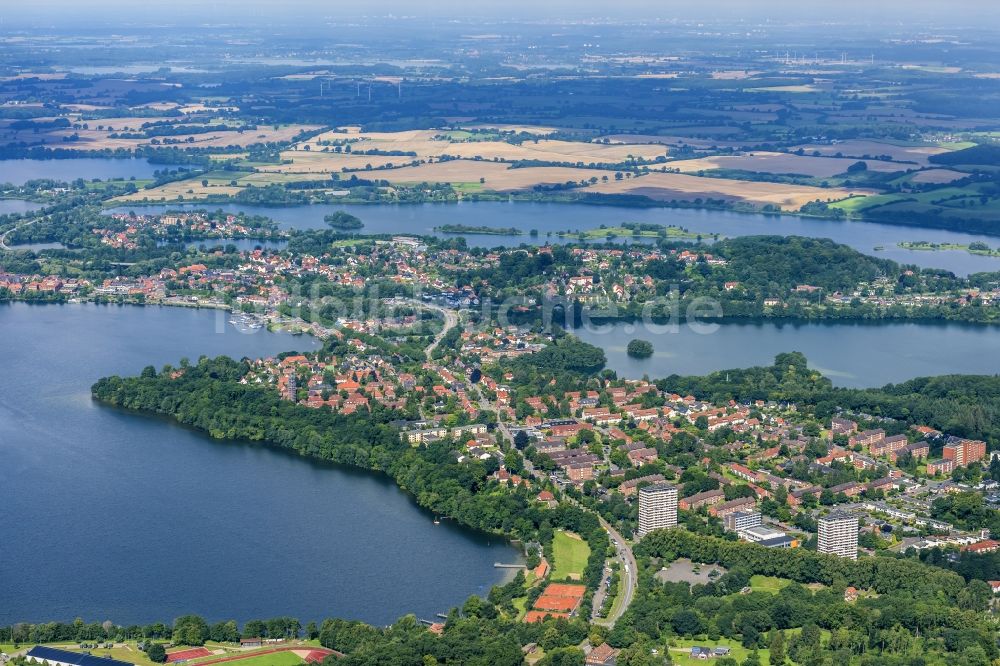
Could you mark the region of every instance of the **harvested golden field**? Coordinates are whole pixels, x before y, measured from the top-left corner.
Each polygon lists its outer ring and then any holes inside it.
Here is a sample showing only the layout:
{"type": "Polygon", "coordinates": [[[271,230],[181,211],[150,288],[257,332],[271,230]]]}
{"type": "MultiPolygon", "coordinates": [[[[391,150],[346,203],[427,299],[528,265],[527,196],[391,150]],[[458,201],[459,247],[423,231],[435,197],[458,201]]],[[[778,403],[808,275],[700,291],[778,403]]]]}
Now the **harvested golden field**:
{"type": "Polygon", "coordinates": [[[651,161],[667,154],[666,149],[659,145],[641,144],[625,145],[545,140],[517,145],[497,141],[491,142],[451,143],[444,152],[466,158],[500,159],[508,161],[527,160],[535,160],[551,162],[592,163],[617,163],[625,161],[632,157],[641,157],[651,161]]]}
{"type": "MultiPolygon", "coordinates": [[[[281,154],[282,160],[292,160],[292,164],[285,164],[265,165],[257,167],[258,171],[269,173],[287,173],[322,174],[341,173],[344,169],[363,170],[368,164],[374,168],[384,166],[388,164],[399,165],[408,164],[417,158],[402,156],[362,155],[314,151],[286,151],[281,154]]],[[[363,173],[358,175],[363,178],[363,173]]]]}
{"type": "Polygon", "coordinates": [[[931,169],[916,173],[910,178],[910,182],[921,184],[946,184],[970,175],[965,173],[948,169],[931,169]]]}
{"type": "Polygon", "coordinates": [[[485,179],[482,185],[483,189],[498,191],[509,191],[526,190],[538,185],[548,185],[561,184],[570,181],[577,182],[609,174],[597,170],[566,167],[538,167],[511,169],[508,165],[494,162],[467,160],[451,160],[411,167],[373,172],[370,177],[383,179],[393,183],[406,184],[426,182],[445,183],[479,183],[480,179],[485,179]]]}
{"type": "MultiPolygon", "coordinates": [[[[717,156],[670,162],[666,166],[687,173],[715,169],[729,169],[772,174],[796,174],[819,178],[824,178],[844,173],[848,168],[860,160],[845,158],[802,156],[793,154],[770,152],[756,152],[751,154],[727,156],[717,156]]],[[[868,168],[873,171],[888,172],[903,171],[916,168],[916,165],[872,160],[867,160],[868,168]]]]}
{"type": "Polygon", "coordinates": [[[746,88],[745,92],[765,92],[788,93],[794,94],[813,93],[820,92],[822,88],[814,84],[803,84],[799,85],[768,86],[756,88],[746,88]]]}
{"type": "Polygon", "coordinates": [[[321,133],[307,142],[294,146],[296,152],[301,151],[306,143],[310,146],[310,152],[322,151],[321,141],[337,141],[350,140],[356,142],[352,146],[353,151],[372,150],[415,152],[419,155],[431,155],[440,154],[440,147],[448,145],[447,141],[435,141],[434,137],[441,134],[443,130],[411,130],[396,132],[361,132],[356,128],[342,128],[347,131],[334,131],[321,133]]]}
{"type": "Polygon", "coordinates": [[[745,80],[761,74],[763,72],[756,70],[719,70],[717,71],[713,71],[711,75],[714,80],[745,80]]]}
{"type": "MultiPolygon", "coordinates": [[[[24,141],[38,142],[43,141],[47,144],[58,144],[58,148],[75,150],[128,149],[152,145],[150,139],[112,138],[109,134],[138,131],[143,123],[175,119],[162,117],[130,118],[124,117],[82,121],[88,125],[88,129],[61,129],[35,134],[33,130],[9,131],[0,130],[0,143],[10,143],[24,141]],[[78,138],[70,143],[62,139],[75,134],[78,138]]],[[[223,130],[198,134],[170,136],[170,140],[179,142],[185,147],[203,148],[208,147],[215,148],[233,146],[242,147],[265,142],[290,142],[299,132],[317,130],[319,126],[297,125],[281,126],[277,129],[270,125],[246,131],[223,130]],[[193,140],[187,143],[189,137],[193,140]]]]}
{"type": "MultiPolygon", "coordinates": [[[[352,140],[353,154],[368,150],[411,152],[416,153],[416,158],[395,156],[389,161],[396,163],[417,159],[437,158],[443,155],[505,161],[536,160],[549,162],[594,163],[620,163],[634,156],[652,160],[667,153],[666,149],[656,143],[641,143],[626,145],[541,139],[513,145],[504,141],[452,141],[441,137],[448,135],[448,130],[416,130],[397,132],[360,132],[352,128],[345,132],[325,132],[296,147],[285,156],[295,160],[317,159],[303,157],[307,153],[314,154],[323,151],[323,141],[352,140]],[[302,150],[307,143],[310,151],[302,150]]],[[[378,162],[372,161],[374,167],[378,162]]]]}
{"type": "Polygon", "coordinates": [[[558,128],[545,126],[518,125],[516,124],[477,124],[468,126],[464,129],[470,129],[487,130],[491,129],[506,132],[510,132],[532,134],[540,136],[550,135],[558,131],[558,128]]]}
{"type": "Polygon", "coordinates": [[[169,183],[149,190],[140,190],[135,193],[114,198],[112,202],[118,204],[124,204],[130,202],[140,202],[173,201],[179,199],[193,200],[205,198],[210,195],[233,196],[239,192],[241,188],[225,184],[215,184],[210,181],[207,187],[202,186],[200,179],[187,180],[169,183]]]}
{"type": "Polygon", "coordinates": [[[851,190],[839,188],[823,188],[763,182],[754,182],[715,178],[700,177],[683,174],[665,173],[652,173],[645,176],[618,181],[602,182],[588,188],[587,192],[642,195],[658,200],[684,200],[689,201],[700,198],[724,199],[730,201],[742,201],[759,205],[772,204],[787,210],[797,210],[807,203],[817,200],[830,201],[845,199],[853,194],[860,195],[873,194],[867,190],[851,190]]]}
{"type": "Polygon", "coordinates": [[[698,149],[709,149],[715,147],[724,148],[728,147],[739,148],[740,144],[736,142],[707,139],[699,139],[674,135],[619,134],[601,136],[601,140],[606,139],[613,143],[628,144],[652,144],[675,145],[686,145],[698,149]]]}
{"type": "Polygon", "coordinates": [[[840,154],[846,157],[860,158],[866,155],[873,156],[888,156],[893,160],[899,162],[912,162],[925,167],[930,156],[948,151],[944,147],[930,145],[924,146],[903,146],[868,140],[859,139],[843,141],[832,145],[818,144],[809,144],[793,147],[792,150],[802,149],[808,154],[815,152],[828,156],[840,154]]]}

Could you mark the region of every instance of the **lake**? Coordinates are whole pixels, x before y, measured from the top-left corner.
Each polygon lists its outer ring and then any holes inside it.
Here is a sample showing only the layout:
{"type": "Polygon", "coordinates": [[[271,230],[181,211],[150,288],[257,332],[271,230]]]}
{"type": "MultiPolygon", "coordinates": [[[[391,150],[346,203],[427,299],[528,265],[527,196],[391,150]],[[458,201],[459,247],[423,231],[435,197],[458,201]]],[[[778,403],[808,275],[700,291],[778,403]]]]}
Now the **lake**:
{"type": "Polygon", "coordinates": [[[627,378],[660,378],[671,374],[700,375],[713,371],[771,364],[778,353],[796,351],[806,354],[811,366],[830,378],[836,386],[877,387],[918,377],[953,373],[968,374],[1000,374],[1000,328],[959,324],[899,323],[790,323],[758,322],[721,324],[711,333],[701,333],[682,323],[675,332],[635,323],[585,326],[572,331],[581,339],[604,349],[608,359],[607,366],[627,378]],[[627,356],[626,346],[633,337],[648,340],[654,345],[654,355],[646,360],[627,356]]]}
{"type": "Polygon", "coordinates": [[[10,245],[9,249],[13,251],[24,251],[39,252],[44,250],[61,249],[68,249],[65,245],[59,242],[42,242],[38,243],[27,243],[10,245]]]}
{"type": "Polygon", "coordinates": [[[132,177],[139,179],[151,178],[154,171],[166,169],[177,169],[175,165],[154,164],[143,158],[127,158],[123,159],[105,158],[73,158],[48,160],[34,159],[16,159],[0,160],[0,184],[5,182],[20,185],[35,179],[49,179],[68,182],[81,178],[88,180],[95,179],[128,179],[132,177]]]}
{"type": "MultiPolygon", "coordinates": [[[[10,214],[14,213],[21,214],[33,211],[42,208],[44,204],[29,201],[20,199],[0,199],[0,215],[10,214]]],[[[0,165],[2,165],[3,161],[0,161],[0,165]]]]}
{"type": "Polygon", "coordinates": [[[200,240],[187,242],[185,246],[189,248],[199,248],[203,247],[209,250],[217,248],[223,248],[230,245],[234,246],[240,251],[251,251],[259,248],[269,250],[280,250],[285,248],[288,244],[287,240],[242,239],[241,239],[204,239],[200,240]]]}
{"type": "Polygon", "coordinates": [[[335,615],[384,625],[409,612],[428,619],[501,581],[505,574],[492,563],[517,561],[517,551],[495,538],[465,530],[445,521],[440,525],[384,476],[320,464],[261,446],[217,442],[166,420],[124,412],[94,403],[88,389],[101,375],[138,373],[146,365],[177,364],[183,356],[196,361],[199,355],[263,356],[317,347],[313,338],[260,331],[244,335],[226,323],[228,313],[175,307],[0,304],[0,337],[3,341],[4,371],[0,389],[1,530],[0,541],[0,625],[76,618],[125,624],[165,621],[190,612],[215,620],[292,615],[304,622],[335,615]]]}
{"type": "Polygon", "coordinates": [[[949,270],[959,275],[985,271],[1000,271],[1000,257],[973,255],[963,251],[916,251],[896,247],[900,241],[921,241],[967,245],[979,241],[993,247],[1000,245],[1000,238],[966,233],[863,222],[836,221],[785,215],[744,214],[725,211],[657,208],[639,208],[577,204],[514,202],[462,202],[453,204],[376,205],[341,205],[331,204],[289,207],[270,207],[235,204],[215,205],[163,205],[120,207],[108,211],[157,213],[187,207],[270,216],[284,228],[310,229],[325,228],[324,216],[340,209],[358,216],[365,224],[362,234],[411,234],[451,236],[434,232],[435,227],[450,224],[519,228],[526,233],[519,235],[462,234],[471,245],[487,247],[562,242],[555,232],[617,226],[627,221],[679,226],[696,233],[717,234],[728,237],[769,234],[828,238],[855,248],[864,253],[904,263],[949,270]],[[527,234],[532,228],[540,232],[536,238],[527,234]]]}

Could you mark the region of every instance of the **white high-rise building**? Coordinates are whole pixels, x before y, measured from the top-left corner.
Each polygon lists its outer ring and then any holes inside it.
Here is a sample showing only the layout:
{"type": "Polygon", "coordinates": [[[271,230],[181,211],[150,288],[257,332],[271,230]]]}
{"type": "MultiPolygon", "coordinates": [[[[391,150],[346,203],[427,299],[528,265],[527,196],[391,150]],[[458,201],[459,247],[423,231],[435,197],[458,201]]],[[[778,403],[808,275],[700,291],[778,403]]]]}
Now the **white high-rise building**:
{"type": "Polygon", "coordinates": [[[658,484],[641,488],[638,493],[639,499],[638,536],[642,537],[654,530],[659,529],[677,527],[678,491],[676,487],[668,484],[658,484]]]}
{"type": "Polygon", "coordinates": [[[857,559],[859,527],[857,517],[842,511],[835,511],[827,515],[820,517],[818,521],[818,552],[831,554],[855,560],[857,559]]]}

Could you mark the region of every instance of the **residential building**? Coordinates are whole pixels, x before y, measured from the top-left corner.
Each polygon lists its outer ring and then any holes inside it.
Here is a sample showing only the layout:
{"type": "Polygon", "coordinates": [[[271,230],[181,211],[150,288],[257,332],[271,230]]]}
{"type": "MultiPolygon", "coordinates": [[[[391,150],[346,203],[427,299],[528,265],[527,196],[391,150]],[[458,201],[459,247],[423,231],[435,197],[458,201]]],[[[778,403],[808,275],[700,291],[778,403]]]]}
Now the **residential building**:
{"type": "Polygon", "coordinates": [[[639,493],[638,537],[642,537],[656,529],[677,527],[678,491],[675,486],[667,484],[659,484],[640,488],[639,493]]]}
{"type": "Polygon", "coordinates": [[[725,501],[725,494],[723,490],[719,489],[715,489],[706,491],[681,499],[679,503],[679,507],[684,510],[690,510],[699,508],[703,506],[711,506],[725,501]]]}
{"type": "Polygon", "coordinates": [[[606,643],[593,648],[586,657],[585,662],[586,666],[615,666],[617,662],[617,656],[620,651],[611,647],[606,643]]]}
{"type": "Polygon", "coordinates": [[[709,508],[710,515],[722,518],[731,513],[748,511],[756,505],[756,497],[743,497],[729,501],[714,505],[709,508]]]}
{"type": "Polygon", "coordinates": [[[634,495],[637,491],[638,486],[643,483],[647,483],[654,484],[665,481],[665,477],[661,474],[653,474],[636,478],[622,482],[618,489],[621,494],[626,497],[634,495]]]}
{"type": "Polygon", "coordinates": [[[817,551],[851,559],[857,559],[859,526],[857,517],[842,511],[836,511],[824,516],[820,517],[818,523],[818,538],[817,551]]]}
{"type": "Polygon", "coordinates": [[[865,430],[849,438],[849,442],[851,446],[859,445],[863,447],[869,447],[885,438],[885,431],[881,429],[865,430]]]}
{"type": "Polygon", "coordinates": [[[962,547],[961,550],[965,552],[969,552],[975,554],[985,554],[995,552],[1000,549],[1000,543],[991,539],[985,539],[962,547]]]}
{"type": "Polygon", "coordinates": [[[754,527],[762,525],[762,517],[760,513],[755,511],[738,511],[729,514],[724,517],[724,525],[726,530],[738,532],[754,527]]]}
{"type": "Polygon", "coordinates": [[[946,459],[927,462],[926,472],[928,476],[933,476],[940,473],[941,475],[946,476],[950,475],[953,471],[956,463],[952,460],[946,459]]]}
{"type": "Polygon", "coordinates": [[[869,448],[871,455],[876,456],[881,456],[890,455],[908,447],[908,441],[906,435],[901,434],[884,438],[872,444],[869,448]]]}
{"type": "Polygon", "coordinates": [[[851,420],[838,417],[831,418],[831,433],[834,435],[849,435],[857,431],[857,424],[851,420]]]}
{"type": "Polygon", "coordinates": [[[986,457],[986,446],[985,442],[977,440],[960,439],[956,438],[955,441],[951,441],[943,447],[943,455],[944,459],[953,461],[956,466],[966,466],[980,461],[986,457]]]}

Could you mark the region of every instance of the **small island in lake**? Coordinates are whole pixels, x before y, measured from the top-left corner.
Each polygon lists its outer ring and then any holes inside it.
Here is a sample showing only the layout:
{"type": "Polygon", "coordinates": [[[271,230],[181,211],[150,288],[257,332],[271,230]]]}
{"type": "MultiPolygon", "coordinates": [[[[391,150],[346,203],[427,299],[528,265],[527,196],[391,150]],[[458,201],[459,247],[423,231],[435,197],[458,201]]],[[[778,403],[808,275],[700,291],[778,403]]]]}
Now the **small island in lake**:
{"type": "Polygon", "coordinates": [[[364,224],[359,218],[343,211],[338,211],[324,217],[324,221],[332,228],[342,230],[354,230],[363,228],[364,224]]]}
{"type": "Polygon", "coordinates": [[[555,234],[560,237],[569,237],[574,236],[584,240],[627,238],[653,238],[695,240],[700,241],[706,238],[718,240],[722,237],[717,233],[696,233],[675,225],[664,225],[649,223],[637,223],[627,222],[617,226],[610,227],[603,225],[597,228],[581,231],[560,231],[555,234]]]}
{"type": "Polygon", "coordinates": [[[480,225],[450,224],[446,224],[441,226],[435,227],[435,231],[448,234],[476,234],[499,235],[522,235],[523,231],[517,228],[511,227],[492,227],[480,225]]]}
{"type": "Polygon", "coordinates": [[[897,243],[899,247],[904,249],[922,251],[944,251],[951,250],[964,251],[971,254],[987,256],[1000,256],[1000,249],[994,249],[985,243],[976,241],[968,244],[946,243],[933,243],[925,241],[905,241],[897,243]]]}
{"type": "Polygon", "coordinates": [[[653,345],[647,341],[638,339],[634,339],[629,342],[626,351],[630,357],[642,359],[652,357],[654,350],[653,345]]]}

